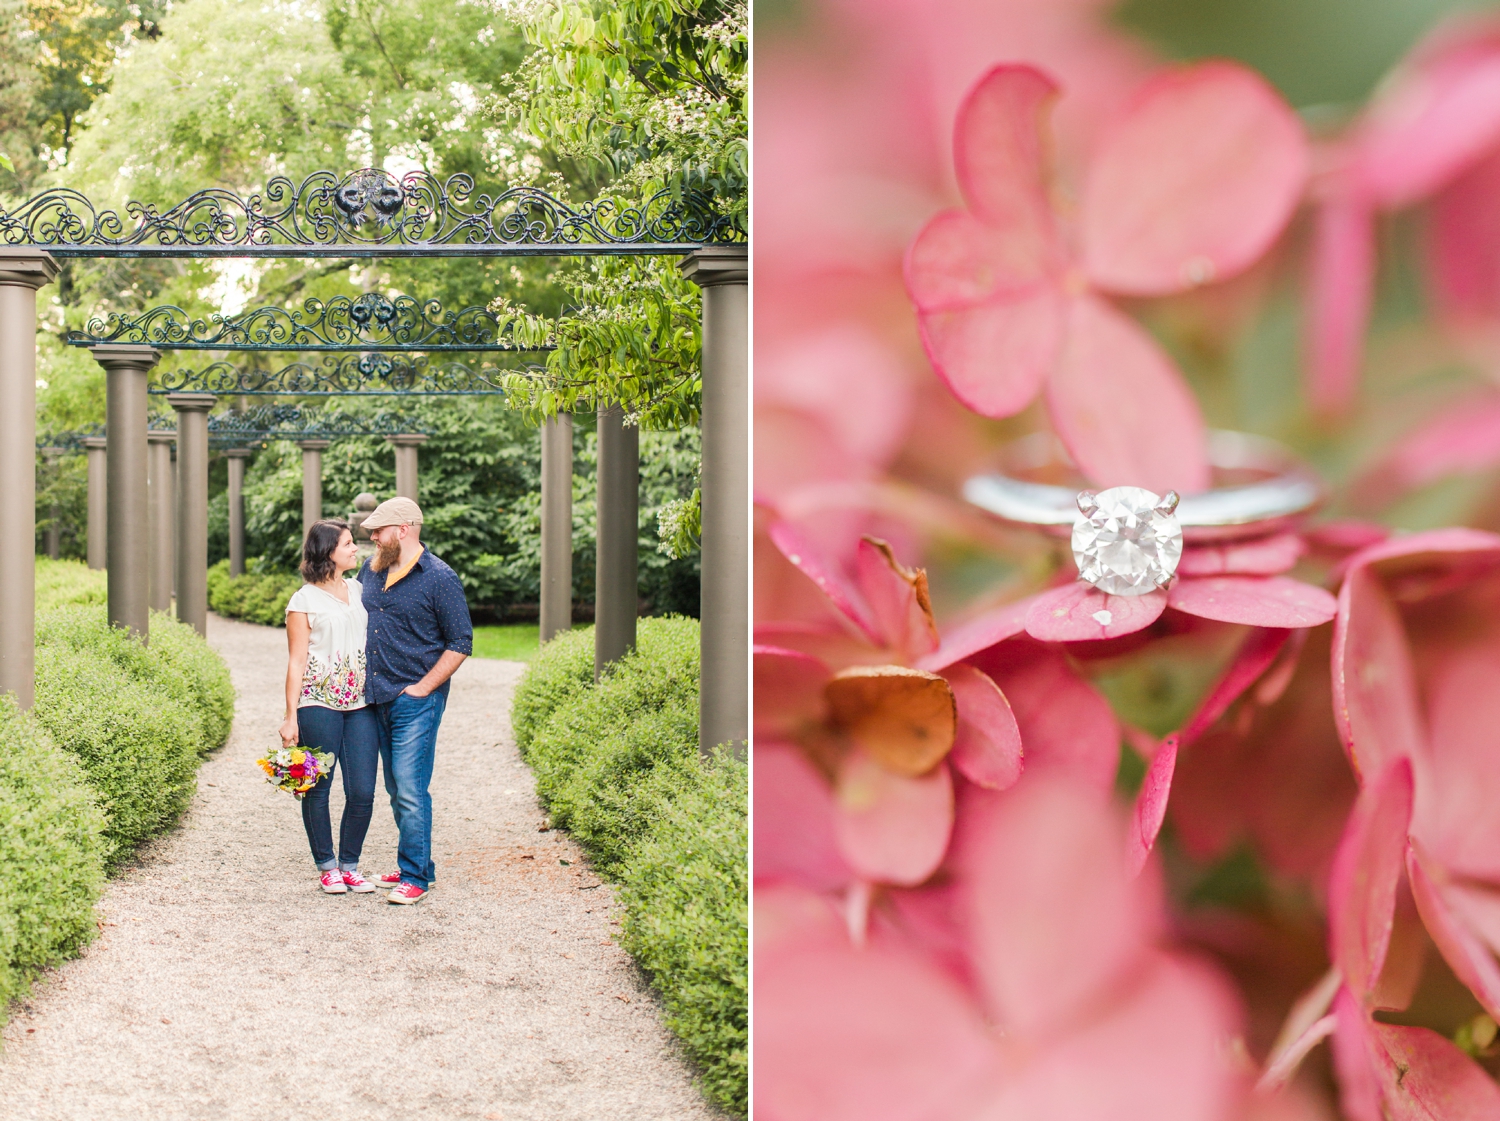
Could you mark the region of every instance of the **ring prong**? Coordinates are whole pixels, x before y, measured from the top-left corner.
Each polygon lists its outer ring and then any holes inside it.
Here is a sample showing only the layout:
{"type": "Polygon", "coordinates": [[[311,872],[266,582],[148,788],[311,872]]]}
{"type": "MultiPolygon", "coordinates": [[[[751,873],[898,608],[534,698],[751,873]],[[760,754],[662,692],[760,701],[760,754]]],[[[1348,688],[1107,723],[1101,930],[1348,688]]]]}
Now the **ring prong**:
{"type": "Polygon", "coordinates": [[[1156,585],[1159,589],[1166,590],[1175,581],[1175,573],[1163,575],[1155,581],[1156,585]]]}
{"type": "Polygon", "coordinates": [[[1170,490],[1166,494],[1154,508],[1156,512],[1165,515],[1171,515],[1175,510],[1179,504],[1180,498],[1179,494],[1174,490],[1170,490]]]}
{"type": "Polygon", "coordinates": [[[1097,494],[1092,491],[1085,490],[1078,493],[1076,500],[1077,506],[1081,513],[1086,516],[1092,514],[1098,507],[1097,494]]]}

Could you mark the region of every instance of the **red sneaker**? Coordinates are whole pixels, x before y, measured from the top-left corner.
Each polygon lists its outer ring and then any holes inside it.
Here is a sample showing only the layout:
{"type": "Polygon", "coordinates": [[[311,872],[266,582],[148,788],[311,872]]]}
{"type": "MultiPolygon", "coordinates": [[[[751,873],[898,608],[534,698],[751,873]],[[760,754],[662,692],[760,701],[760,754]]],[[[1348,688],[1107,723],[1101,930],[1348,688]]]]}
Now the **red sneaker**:
{"type": "Polygon", "coordinates": [[[319,883],[323,892],[331,894],[339,894],[346,893],[348,889],[345,884],[342,874],[339,870],[333,869],[320,873],[319,883]]]}
{"type": "Polygon", "coordinates": [[[356,893],[368,893],[376,890],[375,883],[367,879],[356,870],[343,870],[342,875],[343,882],[350,891],[356,893]]]}
{"type": "Polygon", "coordinates": [[[395,904],[413,904],[425,897],[427,891],[414,884],[402,881],[389,894],[388,901],[395,904]]]}
{"type": "Polygon", "coordinates": [[[392,889],[399,885],[401,881],[401,877],[399,871],[386,874],[381,874],[373,877],[372,882],[378,887],[384,889],[392,889]]]}

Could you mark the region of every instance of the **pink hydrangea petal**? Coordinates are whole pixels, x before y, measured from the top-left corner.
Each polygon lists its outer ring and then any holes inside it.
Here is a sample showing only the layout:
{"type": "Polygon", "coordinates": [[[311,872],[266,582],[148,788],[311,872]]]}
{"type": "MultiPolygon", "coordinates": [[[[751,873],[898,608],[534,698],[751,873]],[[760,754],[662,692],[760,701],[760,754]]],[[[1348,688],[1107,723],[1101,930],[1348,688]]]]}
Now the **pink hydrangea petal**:
{"type": "Polygon", "coordinates": [[[1046,244],[1039,242],[1034,229],[1012,226],[997,226],[962,210],[945,210],[931,218],[908,247],[903,269],[907,292],[918,311],[925,314],[963,310],[998,300],[1007,301],[1024,298],[1045,284],[1051,263],[1046,244]]]}
{"type": "Polygon", "coordinates": [[[980,615],[966,623],[949,631],[936,651],[918,660],[917,667],[934,671],[941,670],[1025,632],[1025,617],[1030,608],[1030,599],[1011,603],[980,615]]]}
{"type": "Polygon", "coordinates": [[[1451,475],[1480,473],[1500,465],[1500,394],[1488,391],[1476,396],[1470,397],[1428,419],[1401,439],[1368,474],[1361,488],[1377,500],[1388,500],[1392,497],[1430,484],[1451,475]]]}
{"type": "Polygon", "coordinates": [[[1455,913],[1441,886],[1414,843],[1408,851],[1407,868],[1413,897],[1427,931],[1458,979],[1464,983],[1492,1017],[1500,1018],[1500,969],[1490,949],[1470,931],[1455,913]]]}
{"type": "Polygon", "coordinates": [[[1364,1009],[1346,987],[1341,987],[1334,1001],[1335,1029],[1332,1042],[1334,1067],[1338,1077],[1342,1112],[1348,1121],[1387,1121],[1381,1107],[1382,1095],[1381,1060],[1385,1057],[1372,1037],[1370,1021],[1364,1009]]]}
{"type": "Polygon", "coordinates": [[[931,652],[938,647],[938,636],[928,597],[925,572],[907,570],[901,567],[886,542],[866,537],[860,541],[855,553],[855,580],[865,602],[870,608],[875,626],[885,647],[900,654],[909,661],[931,652]]]}
{"type": "Polygon", "coordinates": [[[795,735],[806,727],[821,722],[826,712],[822,688],[832,674],[817,658],[792,650],[755,643],[752,647],[753,667],[754,726],[757,738],[783,738],[795,735]]]}
{"type": "Polygon", "coordinates": [[[1432,1118],[1436,1121],[1466,1121],[1500,1117],[1500,1087],[1476,1062],[1447,1039],[1430,1029],[1374,1022],[1369,1027],[1374,1038],[1385,1054],[1384,1072],[1386,1105],[1390,1116],[1400,1121],[1432,1118]]]}
{"type": "Polygon", "coordinates": [[[1336,598],[1323,589],[1291,578],[1277,576],[1219,576],[1181,579],[1173,586],[1169,594],[1168,607],[1199,617],[1254,626],[1293,629],[1320,625],[1334,618],[1337,608],[1336,598]]]}
{"type": "Polygon", "coordinates": [[[1428,225],[1427,258],[1434,300],[1446,316],[1459,319],[1482,319],[1500,314],[1500,208],[1493,202],[1500,193],[1500,149],[1496,150],[1446,187],[1433,201],[1428,225]]]}
{"type": "Polygon", "coordinates": [[[1045,642],[1091,641],[1118,637],[1140,631],[1157,620],[1169,602],[1167,593],[1158,591],[1139,596],[1118,596],[1107,594],[1081,581],[1045,591],[1032,598],[1026,617],[1026,630],[1032,637],[1045,642]]]}
{"type": "Polygon", "coordinates": [[[899,775],[885,769],[868,754],[856,748],[840,764],[835,791],[835,830],[841,852],[857,874],[873,881],[911,886],[926,880],[937,867],[946,851],[953,823],[953,788],[947,765],[942,762],[925,775],[914,777],[899,775]]]}
{"type": "Polygon", "coordinates": [[[1158,748],[1148,768],[1134,806],[1128,838],[1129,863],[1132,874],[1138,874],[1145,865],[1165,818],[1178,751],[1178,737],[1169,735],[1158,748]]]}
{"type": "Polygon", "coordinates": [[[1163,494],[1172,489],[1187,495],[1206,490],[1210,480],[1204,423],[1198,405],[1170,358],[1139,325],[1097,298],[1085,295],[1071,302],[1065,346],[1046,386],[1049,412],[1059,436],[1085,476],[1099,486],[1135,485],[1163,494]]]}
{"type": "Polygon", "coordinates": [[[1354,170],[1363,186],[1387,208],[1403,208],[1427,196],[1488,151],[1500,140],[1500,53],[1492,45],[1486,50],[1461,49],[1440,53],[1411,68],[1387,85],[1356,136],[1358,155],[1354,170]]]}
{"type": "Polygon", "coordinates": [[[1076,784],[1051,777],[1030,776],[1006,796],[1002,811],[988,815],[974,846],[983,857],[973,862],[966,886],[975,967],[995,1019],[1020,1036],[1045,1034],[1069,1022],[1132,972],[1155,932],[1157,900],[1128,869],[1123,824],[1114,812],[1076,784]]]}
{"type": "Polygon", "coordinates": [[[840,612],[868,636],[873,643],[880,644],[880,636],[870,609],[851,582],[834,562],[798,527],[787,521],[776,521],[768,527],[768,536],[787,560],[811,579],[831,600],[840,612]]]}
{"type": "Polygon", "coordinates": [[[792,884],[757,878],[753,896],[753,951],[758,969],[763,968],[775,954],[788,950],[793,952],[827,948],[832,949],[847,947],[849,943],[847,931],[831,895],[792,884]]]}
{"type": "Polygon", "coordinates": [[[1019,412],[1034,400],[1058,355],[1065,317],[1065,301],[1054,289],[1043,287],[1016,299],[996,300],[969,308],[918,314],[922,344],[935,372],[964,406],[984,416],[1005,417],[1019,412]]]}
{"type": "Polygon", "coordinates": [[[1328,909],[1330,959],[1340,969],[1350,990],[1364,1001],[1370,998],[1380,977],[1390,942],[1398,887],[1402,875],[1413,802],[1413,777],[1409,760],[1398,759],[1367,784],[1356,803],[1335,856],[1330,876],[1328,909]]]}
{"type": "Polygon", "coordinates": [[[1203,545],[1186,548],[1180,558],[1177,573],[1180,577],[1235,574],[1254,575],[1276,575],[1289,571],[1306,552],[1306,546],[1300,534],[1285,533],[1245,542],[1237,542],[1220,545],[1203,545]]]}
{"type": "Polygon", "coordinates": [[[1008,643],[972,660],[992,678],[1008,699],[1021,733],[1027,774],[1034,775],[1051,773],[1063,775],[1099,793],[1111,791],[1119,763],[1121,735],[1119,724],[1107,701],[1072,669],[1067,660],[1058,653],[1027,642],[1008,643]]]}
{"type": "Polygon", "coordinates": [[[861,633],[851,633],[851,629],[835,629],[815,624],[789,623],[757,623],[752,631],[754,644],[786,649],[815,658],[833,671],[861,664],[879,664],[886,661],[884,652],[874,645],[861,633]]]}
{"type": "Polygon", "coordinates": [[[1228,1059],[1230,1042],[1240,1029],[1236,1000],[1223,981],[1200,965],[1152,954],[1139,961],[1137,982],[1105,1012],[1042,1050],[988,1101],[978,1121],[1045,1118],[1060,1121],[1197,1121],[1237,1116],[1243,1090],[1242,1076],[1228,1059]]]}
{"type": "Polygon", "coordinates": [[[1416,602],[1457,590],[1500,569],[1500,535],[1466,528],[1450,528],[1398,536],[1359,552],[1346,560],[1345,566],[1350,572],[1362,568],[1375,571],[1390,597],[1399,602],[1416,602]]]}
{"type": "Polygon", "coordinates": [[[1213,687],[1180,733],[1180,743],[1189,745],[1205,732],[1228,710],[1229,706],[1269,668],[1285,646],[1291,630],[1276,628],[1257,628],[1247,636],[1229,667],[1213,687]]]}
{"type": "Polygon", "coordinates": [[[838,847],[834,831],[834,799],[828,783],[796,747],[757,739],[753,750],[754,792],[754,870],[757,881],[788,881],[821,891],[836,890],[846,885],[853,876],[838,847]]]}
{"type": "Polygon", "coordinates": [[[1080,212],[1085,265],[1091,279],[1106,290],[1133,295],[1163,295],[1235,275],[1254,263],[1279,235],[1300,198],[1309,163],[1306,140],[1296,116],[1270,85],[1248,68],[1228,62],[1211,62],[1166,73],[1147,83],[1130,112],[1107,137],[1089,171],[1080,212]]]}
{"type": "Polygon", "coordinates": [[[1024,65],[1005,64],[994,67],[979,79],[961,103],[955,120],[954,159],[957,181],[971,210],[986,223],[1026,236],[1035,246],[1035,257],[1046,261],[1057,253],[1057,238],[1050,196],[1048,116],[1059,91],[1055,83],[1038,69],[1024,65]]]}
{"type": "Polygon", "coordinates": [[[756,1110],[779,1121],[926,1121],[949,1116],[994,1063],[994,1054],[976,1009],[963,991],[936,969],[920,961],[874,949],[865,951],[818,949],[798,954],[784,953],[756,968],[754,1037],[756,1110]]]}
{"type": "Polygon", "coordinates": [[[1353,567],[1341,590],[1332,646],[1332,676],[1335,721],[1357,775],[1364,779],[1380,773],[1395,759],[1417,757],[1425,740],[1418,704],[1411,652],[1395,605],[1367,566],[1353,567]]]}
{"type": "Polygon", "coordinates": [[[946,668],[942,674],[952,689],[957,706],[958,722],[953,746],[949,757],[952,763],[969,781],[990,789],[1003,790],[1013,785],[1021,776],[1023,761],[1021,734],[1010,705],[997,685],[984,673],[970,665],[956,664],[946,668]]]}
{"type": "Polygon", "coordinates": [[[1309,301],[1310,315],[1305,359],[1309,397],[1315,409],[1324,412],[1339,412],[1352,400],[1363,356],[1364,340],[1373,288],[1375,271],[1373,215],[1368,204],[1357,199],[1333,198],[1325,200],[1317,210],[1312,257],[1309,301]]]}
{"type": "Polygon", "coordinates": [[[1337,1017],[1331,1013],[1316,1020],[1284,1047],[1268,1058],[1266,1069],[1257,1083],[1257,1090],[1268,1091],[1280,1090],[1295,1073],[1302,1060],[1322,1041],[1332,1035],[1337,1025],[1337,1017]]]}
{"type": "Polygon", "coordinates": [[[1455,874],[1500,883],[1500,817],[1495,811],[1500,804],[1500,770],[1496,754],[1500,711],[1500,637],[1490,635],[1487,641],[1453,651],[1430,674],[1427,691],[1431,731],[1415,831],[1421,838],[1425,849],[1455,874]]]}

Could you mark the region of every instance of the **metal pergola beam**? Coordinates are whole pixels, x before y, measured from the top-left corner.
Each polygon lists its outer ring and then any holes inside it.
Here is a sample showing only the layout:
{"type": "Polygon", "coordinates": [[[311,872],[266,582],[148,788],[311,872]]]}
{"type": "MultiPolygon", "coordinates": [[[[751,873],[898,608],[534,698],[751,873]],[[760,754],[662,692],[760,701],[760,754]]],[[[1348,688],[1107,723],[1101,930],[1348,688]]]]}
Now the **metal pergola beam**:
{"type": "Polygon", "coordinates": [[[408,295],[389,296],[375,292],[305,301],[299,310],[270,305],[231,315],[218,313],[195,317],[177,306],[161,305],[138,314],[112,312],[103,318],[91,319],[83,330],[70,330],[63,339],[69,346],[88,347],[107,343],[149,345],[159,350],[395,352],[436,351],[541,353],[555,349],[549,342],[516,342],[513,322],[480,305],[447,312],[437,299],[422,301],[408,295]]]}
{"type": "Polygon", "coordinates": [[[189,367],[158,372],[148,392],[156,396],[183,391],[209,392],[226,396],[504,396],[499,380],[508,370],[490,365],[475,367],[459,361],[429,362],[425,355],[392,354],[383,352],[362,352],[323,356],[318,364],[296,361],[273,370],[251,364],[239,365],[223,360],[195,369],[189,367]]]}
{"type": "Polygon", "coordinates": [[[610,255],[681,256],[705,245],[743,242],[744,234],[730,217],[715,212],[710,198],[701,192],[660,192],[636,208],[606,199],[574,205],[536,187],[523,186],[476,194],[471,176],[459,174],[442,181],[421,170],[397,177],[383,170],[367,168],[343,175],[327,170],[314,172],[299,184],[284,176],[270,179],[264,191],[244,196],[221,187],[200,191],[167,208],[133,201],[124,206],[125,215],[100,207],[77,191],[61,188],[46,191],[0,214],[0,244],[48,252],[54,258],[177,258],[250,257],[341,258],[574,256],[610,255]]]}

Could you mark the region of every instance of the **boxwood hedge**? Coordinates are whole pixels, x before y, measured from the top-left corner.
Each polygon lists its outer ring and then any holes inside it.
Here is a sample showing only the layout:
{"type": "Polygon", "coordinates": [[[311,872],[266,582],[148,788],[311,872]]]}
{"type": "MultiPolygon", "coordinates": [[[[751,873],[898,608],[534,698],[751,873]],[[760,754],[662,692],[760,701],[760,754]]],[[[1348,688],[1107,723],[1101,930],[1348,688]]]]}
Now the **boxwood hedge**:
{"type": "Polygon", "coordinates": [[[705,764],[697,749],[699,625],[694,620],[668,617],[640,619],[637,648],[594,685],[591,628],[575,629],[544,645],[517,691],[512,722],[522,756],[535,772],[539,796],[555,823],[576,837],[599,874],[617,882],[625,909],[621,941],[648,972],[664,1003],[667,1021],[701,1071],[705,1092],[722,1106],[743,1116],[747,1107],[747,770],[744,762],[724,752],[705,764]]]}
{"type": "Polygon", "coordinates": [[[226,558],[208,569],[208,599],[210,608],[220,615],[266,625],[284,626],[286,603],[303,582],[300,576],[281,573],[258,574],[252,571],[239,576],[229,575],[229,562],[226,558]]]}
{"type": "Polygon", "coordinates": [[[12,696],[0,696],[0,1023],[7,1003],[22,993],[35,973],[75,951],[97,933],[93,908],[102,887],[107,843],[104,837],[105,821],[81,767],[69,754],[59,752],[38,721],[19,710],[12,696]]]}
{"type": "Polygon", "coordinates": [[[173,823],[191,798],[200,755],[223,744],[229,732],[235,698],[225,664],[192,629],[163,614],[152,614],[149,645],[107,625],[104,575],[76,562],[37,561],[36,703],[31,713],[22,714],[11,697],[0,697],[0,1022],[7,1002],[22,992],[34,972],[69,955],[96,933],[93,908],[107,868],[122,861],[136,844],[173,823]]]}

